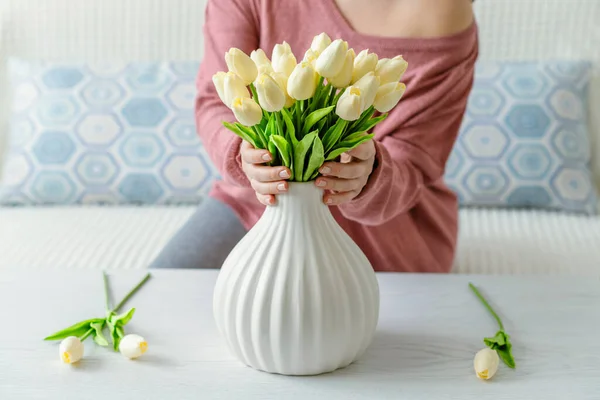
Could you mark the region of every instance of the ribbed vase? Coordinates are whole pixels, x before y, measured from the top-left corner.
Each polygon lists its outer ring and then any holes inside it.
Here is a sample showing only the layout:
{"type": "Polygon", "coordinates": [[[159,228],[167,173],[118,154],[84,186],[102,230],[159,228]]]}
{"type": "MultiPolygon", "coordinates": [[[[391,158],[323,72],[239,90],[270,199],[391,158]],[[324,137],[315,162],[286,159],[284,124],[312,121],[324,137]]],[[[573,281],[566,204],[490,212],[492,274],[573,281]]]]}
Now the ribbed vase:
{"type": "Polygon", "coordinates": [[[277,195],[277,205],[267,207],[262,217],[232,251],[222,266],[214,292],[214,314],[217,326],[233,354],[244,363],[258,370],[288,375],[314,375],[332,371],[347,366],[359,357],[370,344],[378,321],[379,309],[379,288],[373,269],[365,255],[337,223],[322,199],[323,192],[310,183],[290,183],[288,193],[277,195]]]}

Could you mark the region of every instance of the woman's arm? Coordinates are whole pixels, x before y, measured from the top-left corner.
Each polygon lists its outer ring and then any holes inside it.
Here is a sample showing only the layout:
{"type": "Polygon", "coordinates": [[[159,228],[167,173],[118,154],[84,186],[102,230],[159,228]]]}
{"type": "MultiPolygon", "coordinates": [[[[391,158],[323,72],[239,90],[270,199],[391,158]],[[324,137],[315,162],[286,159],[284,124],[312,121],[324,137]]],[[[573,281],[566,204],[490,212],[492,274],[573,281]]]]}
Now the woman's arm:
{"type": "Polygon", "coordinates": [[[212,77],[215,72],[228,70],[223,56],[230,47],[237,47],[248,54],[258,47],[259,38],[257,14],[254,0],[209,0],[205,12],[204,39],[204,55],[197,81],[197,97],[195,111],[197,131],[210,158],[225,181],[240,186],[251,186],[241,167],[240,146],[242,141],[237,136],[223,127],[222,121],[234,122],[234,117],[230,109],[225,106],[219,98],[212,82],[212,77]]]}
{"type": "MultiPolygon", "coordinates": [[[[408,211],[418,203],[425,188],[443,177],[446,162],[450,154],[460,127],[473,80],[474,66],[478,54],[477,37],[475,31],[471,36],[442,50],[434,51],[420,61],[419,65],[412,64],[416,71],[409,84],[405,96],[398,106],[378,128],[383,134],[375,144],[376,156],[373,170],[366,184],[358,196],[351,201],[340,205],[340,211],[346,218],[368,225],[377,225],[385,223],[400,214],[408,211]]],[[[336,165],[329,165],[334,170],[336,165]]]]}

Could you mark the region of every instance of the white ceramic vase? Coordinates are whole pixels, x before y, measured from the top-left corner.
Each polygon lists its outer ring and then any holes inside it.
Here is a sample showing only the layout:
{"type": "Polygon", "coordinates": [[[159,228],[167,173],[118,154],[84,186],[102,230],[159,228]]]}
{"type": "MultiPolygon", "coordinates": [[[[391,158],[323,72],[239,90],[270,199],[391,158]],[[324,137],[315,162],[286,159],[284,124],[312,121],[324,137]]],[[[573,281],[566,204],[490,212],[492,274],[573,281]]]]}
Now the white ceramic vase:
{"type": "Polygon", "coordinates": [[[379,317],[379,288],[373,269],[365,255],[337,223],[322,199],[323,192],[312,183],[292,183],[287,194],[278,195],[276,205],[268,207],[261,218],[232,251],[222,266],[215,288],[213,309],[217,326],[233,354],[246,364],[258,370],[288,375],[316,375],[345,367],[361,356],[371,342],[379,317]]]}

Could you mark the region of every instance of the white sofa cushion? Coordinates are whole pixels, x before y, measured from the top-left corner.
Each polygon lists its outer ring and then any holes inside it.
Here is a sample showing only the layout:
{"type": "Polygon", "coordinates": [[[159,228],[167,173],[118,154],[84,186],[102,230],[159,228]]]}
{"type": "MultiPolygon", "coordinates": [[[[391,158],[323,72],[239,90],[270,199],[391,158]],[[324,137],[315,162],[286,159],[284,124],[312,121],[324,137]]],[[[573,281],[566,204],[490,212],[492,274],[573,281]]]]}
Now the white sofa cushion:
{"type": "MultiPolygon", "coordinates": [[[[136,269],[145,268],[170,238],[194,211],[194,207],[78,207],[60,208],[42,208],[0,209],[0,271],[7,268],[30,269],[136,269]]],[[[472,209],[460,211],[460,237],[454,272],[462,273],[511,274],[563,274],[600,277],[600,218],[591,218],[548,212],[534,212],[472,209]]]]}

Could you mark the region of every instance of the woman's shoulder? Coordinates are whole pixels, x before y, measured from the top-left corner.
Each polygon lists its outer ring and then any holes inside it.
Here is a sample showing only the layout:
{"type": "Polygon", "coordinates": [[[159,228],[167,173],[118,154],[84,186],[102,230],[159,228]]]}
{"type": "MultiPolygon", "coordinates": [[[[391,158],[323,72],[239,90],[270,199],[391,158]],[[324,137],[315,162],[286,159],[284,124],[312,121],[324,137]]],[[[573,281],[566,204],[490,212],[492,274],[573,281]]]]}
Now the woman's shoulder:
{"type": "Polygon", "coordinates": [[[472,24],[474,18],[472,4],[472,0],[420,0],[417,4],[415,11],[416,22],[421,36],[428,37],[438,37],[451,35],[465,30],[472,24]]]}

